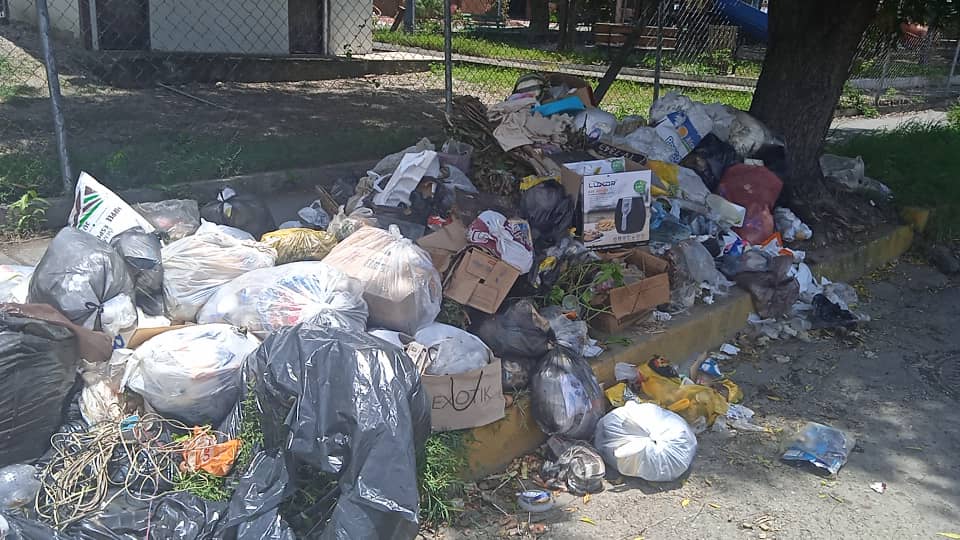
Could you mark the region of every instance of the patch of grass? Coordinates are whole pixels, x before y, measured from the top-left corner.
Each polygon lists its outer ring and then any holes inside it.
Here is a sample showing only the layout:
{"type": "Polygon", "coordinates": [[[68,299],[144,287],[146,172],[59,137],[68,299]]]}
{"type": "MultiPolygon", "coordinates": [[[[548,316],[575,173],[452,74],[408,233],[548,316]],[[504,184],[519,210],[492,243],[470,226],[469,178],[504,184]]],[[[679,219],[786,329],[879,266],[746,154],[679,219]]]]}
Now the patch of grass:
{"type": "Polygon", "coordinates": [[[39,94],[39,90],[28,85],[22,84],[23,80],[31,74],[20,66],[15,65],[9,57],[0,56],[0,103],[5,102],[17,97],[25,97],[34,96],[39,94]]]}
{"type": "Polygon", "coordinates": [[[419,474],[420,512],[422,522],[436,524],[448,522],[456,510],[450,500],[457,496],[462,488],[461,472],[467,467],[465,434],[462,430],[432,434],[427,440],[425,446],[425,458],[421,461],[419,474]]]}
{"type": "MultiPolygon", "coordinates": [[[[481,94],[498,99],[506,98],[512,90],[516,80],[524,71],[518,69],[471,65],[455,65],[453,75],[458,93],[481,94]]],[[[647,117],[653,98],[653,85],[628,81],[618,80],[612,86],[603,101],[602,108],[620,117],[637,114],[647,117]]],[[[715,102],[724,103],[742,109],[748,109],[752,100],[752,93],[735,91],[697,88],[682,88],[662,87],[662,94],[672,91],[682,92],[692,99],[708,103],[715,102]]],[[[433,70],[434,76],[442,77],[443,73],[442,65],[436,65],[433,70]]],[[[587,79],[588,84],[595,85],[599,82],[595,79],[587,79]]]]}
{"type": "Polygon", "coordinates": [[[960,130],[960,100],[959,100],[949,108],[947,112],[947,120],[950,125],[955,129],[960,130]]]}
{"type": "MultiPolygon", "coordinates": [[[[83,147],[71,148],[72,167],[77,175],[83,169],[112,189],[165,185],[267,171],[312,167],[327,164],[377,158],[405,147],[424,136],[434,136],[438,133],[425,132],[422,126],[412,125],[402,129],[385,130],[367,127],[342,131],[333,135],[318,129],[314,135],[264,136],[240,135],[232,137],[182,132],[146,132],[132,141],[119,146],[102,139],[88,140],[83,147]]],[[[49,148],[0,153],[0,202],[8,203],[16,200],[32,188],[42,197],[59,195],[61,190],[60,174],[55,149],[49,148]]]]}
{"type": "Polygon", "coordinates": [[[956,182],[960,175],[960,161],[956,157],[960,142],[960,125],[910,123],[889,131],[880,131],[860,135],[834,145],[828,150],[836,154],[848,156],[862,156],[866,166],[866,174],[887,184],[893,190],[898,206],[920,206],[934,209],[928,231],[936,240],[948,240],[960,238],[960,183],[956,182]]]}
{"type": "MultiPolygon", "coordinates": [[[[456,33],[452,39],[453,53],[471,56],[495,59],[593,65],[608,65],[613,55],[609,51],[599,48],[585,50],[563,51],[546,50],[542,46],[524,45],[456,33]]],[[[735,61],[731,58],[721,61],[722,53],[711,53],[692,59],[676,58],[667,53],[662,60],[662,70],[695,75],[726,75],[736,65],[736,76],[755,78],[759,76],[760,63],[751,61],[735,61]]],[[[444,51],[444,39],[442,34],[427,32],[410,34],[382,29],[374,32],[375,41],[435,51],[444,51]]],[[[628,59],[625,66],[649,69],[655,69],[655,55],[648,52],[637,52],[628,59]]]]}

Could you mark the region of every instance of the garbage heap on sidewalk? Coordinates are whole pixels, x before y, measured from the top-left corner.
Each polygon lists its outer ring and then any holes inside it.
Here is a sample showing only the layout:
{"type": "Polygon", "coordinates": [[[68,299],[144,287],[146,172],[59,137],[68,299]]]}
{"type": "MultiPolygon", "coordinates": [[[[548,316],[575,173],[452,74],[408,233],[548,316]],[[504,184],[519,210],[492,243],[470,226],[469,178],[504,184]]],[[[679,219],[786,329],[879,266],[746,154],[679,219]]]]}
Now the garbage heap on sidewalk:
{"type": "Polygon", "coordinates": [[[69,224],[57,234],[37,267],[2,267],[0,335],[0,532],[11,538],[413,538],[418,528],[417,461],[429,432],[470,428],[501,420],[509,395],[529,388],[533,417],[557,450],[552,474],[573,491],[596,490],[597,480],[570,473],[570,462],[593,458],[592,475],[606,463],[624,474],[659,481],[678,478],[696,455],[696,432],[721,424],[733,429],[755,429],[738,387],[721,373],[730,350],[704,355],[683,375],[663,357],[617,365],[617,385],[602,389],[589,365],[608,338],[680,317],[697,303],[714,303],[736,284],[750,291],[757,309],[751,320],[766,339],[805,335],[813,327],[857,324],[852,288],[814,279],[801,250],[787,247],[814,234],[789,209],[776,206],[783,184],[785,147],[775,134],[745,112],[672,94],[655,103],[648,118],[616,118],[596,107],[589,87],[577,78],[533,75],[521,79],[513,96],[488,109],[471,97],[457,99],[448,140],[438,145],[426,139],[384,158],[362,178],[339,179],[319,187],[319,199],[279,225],[261,198],[226,187],[215,201],[171,200],[130,206],[86,173],[80,176],[69,224]]]}

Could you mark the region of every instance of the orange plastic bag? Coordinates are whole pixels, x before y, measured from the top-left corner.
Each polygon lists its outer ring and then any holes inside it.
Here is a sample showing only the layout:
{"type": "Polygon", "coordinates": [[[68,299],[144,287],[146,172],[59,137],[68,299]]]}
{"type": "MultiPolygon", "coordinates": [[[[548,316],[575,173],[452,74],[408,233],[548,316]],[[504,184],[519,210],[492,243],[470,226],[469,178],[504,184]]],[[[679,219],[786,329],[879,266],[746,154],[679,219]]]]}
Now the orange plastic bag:
{"type": "Polygon", "coordinates": [[[230,472],[242,446],[242,441],[238,439],[233,439],[218,444],[216,435],[204,428],[193,427],[193,437],[185,443],[182,467],[191,472],[202,470],[217,476],[226,476],[230,472]]]}
{"type": "Polygon", "coordinates": [[[695,384],[681,385],[679,377],[670,376],[671,371],[676,373],[665,359],[657,357],[638,367],[638,378],[642,391],[656,401],[658,405],[680,415],[694,428],[711,426],[718,416],[725,415],[729,405],[721,395],[711,388],[695,384]]]}

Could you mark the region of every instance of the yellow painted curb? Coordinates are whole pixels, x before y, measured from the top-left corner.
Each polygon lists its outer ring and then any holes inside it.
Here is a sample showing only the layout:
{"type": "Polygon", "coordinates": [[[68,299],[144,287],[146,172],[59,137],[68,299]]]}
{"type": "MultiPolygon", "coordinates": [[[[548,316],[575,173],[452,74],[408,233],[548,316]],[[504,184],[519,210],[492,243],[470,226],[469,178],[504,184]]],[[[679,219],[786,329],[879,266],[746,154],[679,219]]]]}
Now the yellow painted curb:
{"type": "MultiPolygon", "coordinates": [[[[662,334],[642,334],[637,328],[627,332],[631,343],[625,347],[615,346],[591,364],[601,386],[606,387],[614,383],[614,367],[617,362],[640,363],[655,355],[661,355],[679,364],[702,352],[716,348],[743,328],[753,307],[749,294],[739,289],[733,289],[729,295],[711,306],[696,305],[689,314],[670,321],[662,334]]],[[[523,398],[507,410],[506,417],[498,422],[468,431],[467,440],[469,470],[462,475],[467,479],[476,479],[502,470],[515,458],[535,450],[546,438],[533,421],[528,398],[523,398]]],[[[908,226],[901,226],[862,246],[834,254],[827,260],[813,267],[814,275],[823,275],[834,281],[851,281],[897,258],[909,249],[913,238],[913,229],[908,226]]]]}

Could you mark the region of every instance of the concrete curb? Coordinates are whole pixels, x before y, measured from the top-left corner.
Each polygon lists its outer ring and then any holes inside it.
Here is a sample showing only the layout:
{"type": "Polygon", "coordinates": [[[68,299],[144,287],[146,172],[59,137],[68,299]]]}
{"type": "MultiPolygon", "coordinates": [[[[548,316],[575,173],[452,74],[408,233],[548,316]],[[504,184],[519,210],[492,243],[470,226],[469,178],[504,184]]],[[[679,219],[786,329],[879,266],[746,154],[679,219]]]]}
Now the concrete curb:
{"type": "MultiPolygon", "coordinates": [[[[657,334],[641,334],[635,331],[632,344],[626,347],[616,346],[593,362],[592,366],[599,382],[606,388],[614,382],[614,367],[617,362],[639,363],[655,355],[660,355],[681,362],[708,349],[714,349],[745,327],[748,315],[754,310],[748,293],[736,288],[728,297],[711,306],[696,306],[689,315],[671,321],[664,332],[657,334]]],[[[522,399],[507,410],[505,418],[492,424],[468,431],[466,436],[468,469],[463,476],[468,479],[477,479],[502,470],[515,458],[535,450],[546,438],[532,418],[529,399],[522,399]]],[[[817,276],[824,275],[835,281],[851,281],[897,258],[909,249],[915,233],[909,226],[899,226],[883,233],[878,238],[851,250],[827,254],[812,269],[817,276]]]]}
{"type": "MultiPolygon", "coordinates": [[[[365,160],[352,162],[333,164],[310,168],[255,173],[225,178],[182,183],[166,186],[154,186],[117,191],[116,194],[128,203],[152,202],[174,198],[196,199],[201,205],[216,198],[217,194],[223,186],[229,185],[243,192],[268,197],[275,195],[282,190],[301,189],[311,188],[317,185],[329,185],[339,177],[359,178],[376,164],[378,160],[365,160]]],[[[59,229],[65,225],[73,202],[73,197],[49,197],[44,226],[49,229],[59,229]]],[[[7,208],[4,204],[0,209],[0,225],[5,221],[7,208]]]]}

